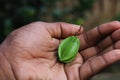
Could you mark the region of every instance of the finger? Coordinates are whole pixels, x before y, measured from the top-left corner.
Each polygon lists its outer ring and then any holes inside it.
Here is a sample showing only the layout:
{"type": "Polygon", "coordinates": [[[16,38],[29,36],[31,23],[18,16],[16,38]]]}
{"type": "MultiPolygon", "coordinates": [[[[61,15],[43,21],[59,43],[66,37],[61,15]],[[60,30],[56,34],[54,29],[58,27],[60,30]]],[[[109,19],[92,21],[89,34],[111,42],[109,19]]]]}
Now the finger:
{"type": "Polygon", "coordinates": [[[91,46],[95,44],[101,39],[105,37],[107,35],[111,33],[117,29],[120,28],[120,22],[116,21],[114,21],[112,22],[103,24],[98,27],[95,28],[87,32],[82,35],[79,36],[81,42],[81,46],[80,50],[82,50],[91,46]]]}
{"type": "Polygon", "coordinates": [[[119,49],[117,50],[113,50],[105,54],[98,56],[92,58],[86,62],[84,63],[86,64],[82,64],[84,65],[80,68],[80,72],[81,80],[86,80],[92,76],[96,74],[108,66],[120,60],[120,50],[119,49]]]}
{"type": "Polygon", "coordinates": [[[99,53],[100,52],[101,52],[107,48],[112,45],[114,45],[114,43],[118,41],[119,39],[120,41],[119,33],[120,35],[120,29],[117,30],[110,35],[98,44],[96,47],[99,53]]]}
{"type": "Polygon", "coordinates": [[[98,54],[107,52],[114,49],[115,47],[116,49],[120,48],[119,43],[120,45],[120,43],[116,41],[120,40],[119,33],[120,35],[120,29],[117,30],[112,33],[112,34],[108,36],[103,40],[96,45],[98,46],[91,47],[84,50],[80,52],[84,59],[85,60],[89,59],[89,58],[98,54]],[[117,42],[117,43],[116,44],[116,42],[117,42]]]}
{"type": "Polygon", "coordinates": [[[81,51],[80,53],[83,57],[85,61],[88,59],[101,53],[103,53],[104,49],[106,51],[107,51],[111,49],[112,50],[114,48],[110,49],[112,48],[110,46],[115,43],[113,41],[111,38],[111,36],[108,36],[108,37],[103,40],[104,41],[99,42],[96,46],[90,47],[81,51]],[[106,48],[110,47],[109,49],[106,48]],[[108,50],[106,50],[106,49],[107,49],[108,50]]]}
{"type": "Polygon", "coordinates": [[[103,54],[112,50],[116,49],[120,49],[120,40],[118,41],[107,48],[100,53],[103,54]]]}
{"type": "Polygon", "coordinates": [[[65,65],[65,71],[67,76],[67,80],[80,80],[79,73],[79,69],[83,62],[82,58],[83,57],[79,54],[78,53],[76,58],[73,62],[66,64],[65,65]]]}
{"type": "Polygon", "coordinates": [[[79,34],[83,32],[83,28],[81,26],[80,32],[79,30],[80,26],[78,25],[71,24],[62,22],[58,22],[56,23],[47,23],[47,26],[46,27],[48,31],[51,35],[52,37],[57,38],[65,38],[72,35],[76,35],[74,34],[79,31],[79,34]]]}
{"type": "Polygon", "coordinates": [[[97,47],[92,47],[88,48],[84,50],[83,49],[80,53],[82,56],[84,60],[85,61],[90,58],[97,55],[98,54],[99,54],[96,48],[97,47]]]}

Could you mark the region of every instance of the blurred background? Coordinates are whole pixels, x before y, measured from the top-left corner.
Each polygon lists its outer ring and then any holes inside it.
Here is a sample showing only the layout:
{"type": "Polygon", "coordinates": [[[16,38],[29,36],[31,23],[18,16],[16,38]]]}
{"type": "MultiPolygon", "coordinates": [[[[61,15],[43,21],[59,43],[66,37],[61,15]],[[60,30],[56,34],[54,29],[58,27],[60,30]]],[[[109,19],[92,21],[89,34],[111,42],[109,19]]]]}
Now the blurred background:
{"type": "MultiPolygon", "coordinates": [[[[120,0],[0,0],[0,43],[2,42],[9,33],[15,29],[32,22],[36,21],[55,22],[66,22],[76,24],[78,25],[83,24],[86,31],[100,24],[111,21],[116,20],[120,20],[120,0]]],[[[120,71],[119,66],[120,68],[120,62],[119,62],[110,67],[94,77],[93,78],[92,80],[120,80],[120,71]]]]}

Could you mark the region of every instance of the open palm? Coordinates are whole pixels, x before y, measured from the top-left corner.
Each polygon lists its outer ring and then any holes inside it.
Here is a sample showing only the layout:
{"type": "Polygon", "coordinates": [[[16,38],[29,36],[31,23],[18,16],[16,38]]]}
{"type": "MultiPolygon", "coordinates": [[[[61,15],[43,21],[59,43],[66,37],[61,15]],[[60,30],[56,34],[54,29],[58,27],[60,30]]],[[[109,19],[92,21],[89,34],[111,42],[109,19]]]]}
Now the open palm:
{"type": "MultiPolygon", "coordinates": [[[[59,45],[61,41],[62,40],[67,37],[73,35],[78,31],[79,27],[75,25],[64,23],[51,23],[37,22],[29,24],[19,29],[12,32],[1,45],[5,51],[4,50],[4,55],[11,65],[14,75],[16,80],[85,80],[89,78],[94,75],[107,66],[115,62],[120,59],[120,50],[118,49],[115,50],[115,45],[113,48],[113,44],[116,43],[116,48],[120,47],[118,44],[119,39],[118,35],[120,32],[119,27],[120,29],[120,23],[115,21],[115,22],[108,23],[104,24],[78,36],[79,37],[81,42],[81,46],[76,58],[72,63],[64,64],[59,62],[57,56],[57,50],[59,45]],[[112,36],[109,35],[113,34],[112,35],[112,36]]],[[[80,33],[84,30],[82,29],[81,29],[80,33]]]]}

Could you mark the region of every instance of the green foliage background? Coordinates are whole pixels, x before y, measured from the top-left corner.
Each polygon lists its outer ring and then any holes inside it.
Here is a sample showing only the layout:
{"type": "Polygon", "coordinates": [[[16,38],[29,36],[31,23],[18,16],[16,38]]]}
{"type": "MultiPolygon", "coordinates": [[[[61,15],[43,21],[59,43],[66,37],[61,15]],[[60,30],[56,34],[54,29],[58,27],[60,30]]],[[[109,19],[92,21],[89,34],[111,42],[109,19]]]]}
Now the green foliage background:
{"type": "Polygon", "coordinates": [[[72,8],[68,6],[63,7],[62,9],[58,7],[56,7],[56,3],[64,3],[64,0],[0,0],[0,43],[2,42],[9,33],[15,29],[20,27],[31,22],[38,21],[54,22],[59,21],[72,23],[76,24],[80,24],[84,22],[85,17],[84,16],[84,12],[92,7],[94,0],[78,0],[78,5],[73,5],[72,8]],[[72,18],[68,18],[71,16],[75,16],[72,18]],[[69,15],[71,15],[70,16],[66,16],[69,15]],[[49,17],[50,15],[50,19],[49,17]]]}

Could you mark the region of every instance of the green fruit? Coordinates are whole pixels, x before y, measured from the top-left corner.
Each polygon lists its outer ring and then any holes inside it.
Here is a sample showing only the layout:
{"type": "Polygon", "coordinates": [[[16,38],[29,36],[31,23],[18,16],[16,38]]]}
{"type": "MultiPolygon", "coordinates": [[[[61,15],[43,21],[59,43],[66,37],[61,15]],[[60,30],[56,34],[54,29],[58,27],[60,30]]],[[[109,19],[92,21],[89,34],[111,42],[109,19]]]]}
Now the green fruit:
{"type": "Polygon", "coordinates": [[[58,51],[58,55],[60,62],[67,63],[68,63],[72,62],[75,58],[78,52],[80,45],[80,39],[79,41],[78,37],[75,36],[71,36],[67,38],[62,41],[59,46],[58,51]]]}

